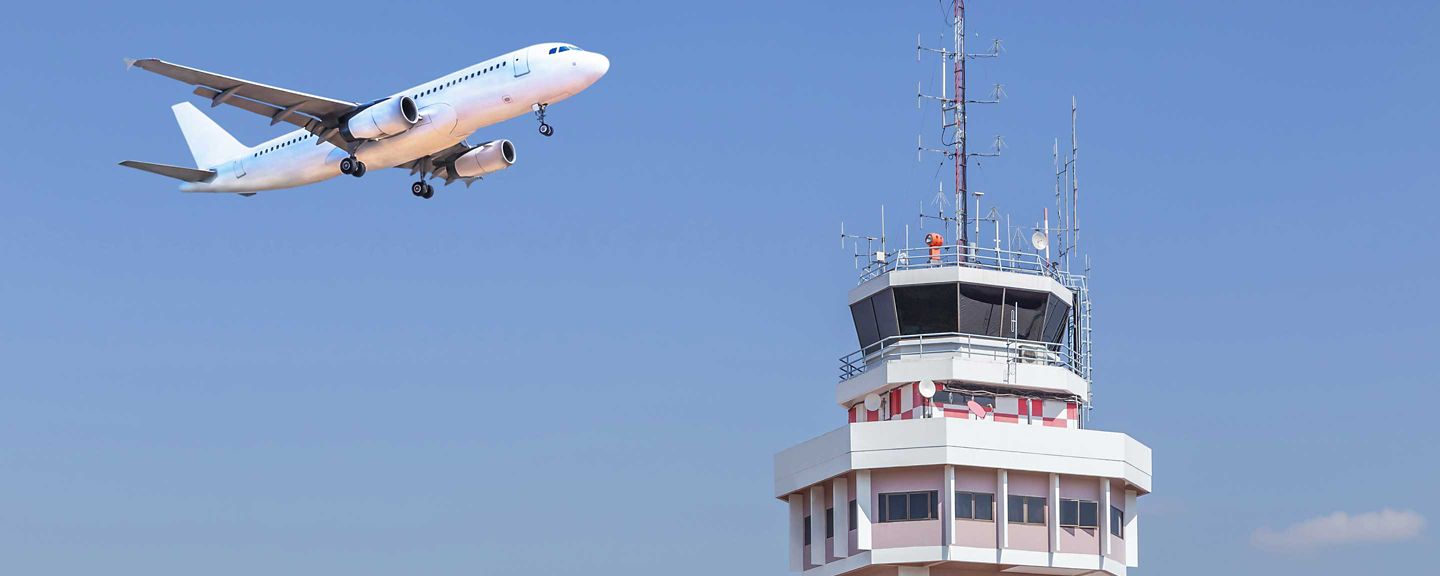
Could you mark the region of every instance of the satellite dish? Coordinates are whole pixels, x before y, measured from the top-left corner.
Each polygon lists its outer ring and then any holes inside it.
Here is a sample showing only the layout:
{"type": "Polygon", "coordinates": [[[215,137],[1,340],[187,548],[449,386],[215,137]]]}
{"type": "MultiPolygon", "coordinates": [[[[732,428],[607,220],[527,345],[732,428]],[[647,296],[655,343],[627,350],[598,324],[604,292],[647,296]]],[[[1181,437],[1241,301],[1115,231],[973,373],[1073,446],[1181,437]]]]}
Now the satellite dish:
{"type": "Polygon", "coordinates": [[[1048,248],[1048,235],[1041,231],[1035,231],[1032,235],[1031,242],[1036,250],[1044,250],[1048,248]]]}
{"type": "Polygon", "coordinates": [[[967,407],[969,411],[977,415],[977,418],[984,419],[987,414],[985,407],[973,400],[967,401],[967,407]]]}
{"type": "Polygon", "coordinates": [[[864,406],[867,411],[878,411],[881,405],[881,399],[879,395],[872,393],[864,397],[864,406]]]}
{"type": "Polygon", "coordinates": [[[923,380],[917,385],[919,393],[921,396],[927,399],[933,398],[936,392],[936,387],[933,381],[929,380],[923,380]]]}

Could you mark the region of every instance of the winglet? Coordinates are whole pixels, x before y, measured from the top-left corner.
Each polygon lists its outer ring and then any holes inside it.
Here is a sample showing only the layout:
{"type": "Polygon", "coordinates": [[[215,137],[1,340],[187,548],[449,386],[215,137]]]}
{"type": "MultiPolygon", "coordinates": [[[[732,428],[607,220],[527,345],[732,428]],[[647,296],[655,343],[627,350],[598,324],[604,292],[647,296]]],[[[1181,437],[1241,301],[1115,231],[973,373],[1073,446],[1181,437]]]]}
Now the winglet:
{"type": "Polygon", "coordinates": [[[133,58],[127,58],[122,59],[125,65],[127,71],[134,67],[138,60],[133,58]]]}

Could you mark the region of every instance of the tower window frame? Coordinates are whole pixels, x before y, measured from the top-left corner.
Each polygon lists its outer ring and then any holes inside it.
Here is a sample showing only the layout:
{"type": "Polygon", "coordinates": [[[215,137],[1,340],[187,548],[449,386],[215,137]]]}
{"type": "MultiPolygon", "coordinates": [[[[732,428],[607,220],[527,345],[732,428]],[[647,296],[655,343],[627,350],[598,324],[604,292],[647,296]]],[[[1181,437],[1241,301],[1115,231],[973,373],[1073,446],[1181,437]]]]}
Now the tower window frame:
{"type": "Polygon", "coordinates": [[[938,505],[938,491],[934,490],[918,491],[883,493],[879,494],[879,522],[884,523],[914,521],[939,520],[938,505]]]}

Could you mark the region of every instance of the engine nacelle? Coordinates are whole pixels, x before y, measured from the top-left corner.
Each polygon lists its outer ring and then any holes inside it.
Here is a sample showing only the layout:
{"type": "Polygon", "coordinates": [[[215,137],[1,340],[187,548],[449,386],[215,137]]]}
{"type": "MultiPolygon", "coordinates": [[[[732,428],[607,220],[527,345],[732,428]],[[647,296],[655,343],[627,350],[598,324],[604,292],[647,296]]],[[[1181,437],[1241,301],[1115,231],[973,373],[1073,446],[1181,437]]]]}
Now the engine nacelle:
{"type": "Polygon", "coordinates": [[[411,97],[402,95],[385,100],[364,108],[346,121],[344,129],[349,139],[371,140],[399,134],[414,126],[419,120],[418,108],[411,97]]]}
{"type": "Polygon", "coordinates": [[[459,156],[453,163],[453,171],[456,176],[466,178],[478,177],[494,173],[507,168],[515,162],[515,147],[510,141],[501,139],[484,143],[459,156]]]}

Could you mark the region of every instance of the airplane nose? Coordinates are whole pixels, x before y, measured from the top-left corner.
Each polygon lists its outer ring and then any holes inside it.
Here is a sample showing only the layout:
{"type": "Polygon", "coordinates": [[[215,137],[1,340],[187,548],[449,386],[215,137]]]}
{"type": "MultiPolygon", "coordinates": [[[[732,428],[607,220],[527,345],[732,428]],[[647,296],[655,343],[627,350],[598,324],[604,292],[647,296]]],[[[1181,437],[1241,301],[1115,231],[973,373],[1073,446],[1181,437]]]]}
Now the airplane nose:
{"type": "Polygon", "coordinates": [[[601,54],[592,52],[588,54],[592,57],[589,66],[589,71],[593,77],[592,81],[597,80],[608,72],[610,66],[610,62],[608,58],[601,54]]]}

